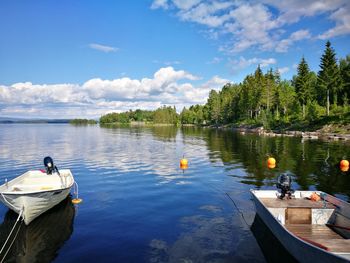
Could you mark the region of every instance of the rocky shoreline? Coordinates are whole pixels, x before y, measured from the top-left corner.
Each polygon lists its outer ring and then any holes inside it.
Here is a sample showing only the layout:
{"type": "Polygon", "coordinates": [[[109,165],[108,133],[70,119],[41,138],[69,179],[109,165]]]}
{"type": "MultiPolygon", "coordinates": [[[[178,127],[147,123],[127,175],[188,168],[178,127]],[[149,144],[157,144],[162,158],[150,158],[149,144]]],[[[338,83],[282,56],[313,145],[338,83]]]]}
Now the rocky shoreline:
{"type": "Polygon", "coordinates": [[[274,131],[266,130],[262,127],[255,128],[243,127],[235,127],[230,129],[241,133],[242,134],[249,133],[253,133],[258,134],[263,136],[276,137],[299,137],[303,139],[304,140],[314,140],[318,139],[330,141],[350,141],[350,134],[345,134],[333,133],[318,131],[311,132],[295,131],[274,131]]]}

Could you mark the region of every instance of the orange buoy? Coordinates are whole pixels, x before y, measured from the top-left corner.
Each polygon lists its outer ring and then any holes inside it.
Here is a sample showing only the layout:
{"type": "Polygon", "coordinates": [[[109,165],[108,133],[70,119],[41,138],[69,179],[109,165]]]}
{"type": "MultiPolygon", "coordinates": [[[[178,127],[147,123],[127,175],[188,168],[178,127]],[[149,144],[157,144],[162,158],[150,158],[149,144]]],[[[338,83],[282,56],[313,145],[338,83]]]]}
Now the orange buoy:
{"type": "Polygon", "coordinates": [[[74,198],[73,200],[72,198],[72,203],[74,204],[78,204],[82,202],[82,199],[78,198],[74,198]]]}
{"type": "Polygon", "coordinates": [[[342,167],[349,167],[349,161],[347,160],[341,160],[340,165],[342,167]]]}
{"type": "Polygon", "coordinates": [[[343,172],[347,172],[349,169],[349,161],[344,159],[340,161],[340,170],[343,172]]]}
{"type": "Polygon", "coordinates": [[[187,169],[188,167],[188,160],[184,158],[183,157],[180,161],[180,168],[183,169],[187,169]]]}
{"type": "Polygon", "coordinates": [[[271,157],[269,157],[267,161],[267,164],[273,166],[271,165],[276,165],[276,161],[275,158],[271,157]]]}

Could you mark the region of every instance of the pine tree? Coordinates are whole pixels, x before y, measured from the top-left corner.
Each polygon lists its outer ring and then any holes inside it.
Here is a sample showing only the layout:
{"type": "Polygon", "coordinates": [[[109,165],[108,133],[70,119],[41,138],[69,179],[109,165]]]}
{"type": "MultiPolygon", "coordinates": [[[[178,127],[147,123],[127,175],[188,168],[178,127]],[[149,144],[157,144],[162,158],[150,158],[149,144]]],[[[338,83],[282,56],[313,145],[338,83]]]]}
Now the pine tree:
{"type": "Polygon", "coordinates": [[[327,110],[327,116],[329,116],[329,108],[331,103],[337,105],[337,97],[338,93],[341,89],[341,81],[339,69],[336,58],[336,54],[329,41],[327,41],[326,46],[324,53],[321,58],[320,70],[318,73],[317,85],[318,89],[317,91],[319,99],[321,106],[326,104],[327,110]]]}
{"type": "Polygon", "coordinates": [[[310,76],[310,72],[309,67],[304,57],[302,57],[301,61],[298,66],[297,71],[298,72],[294,82],[296,92],[300,103],[301,103],[303,111],[303,118],[305,118],[305,107],[307,103],[307,101],[311,99],[311,93],[310,76]]]}

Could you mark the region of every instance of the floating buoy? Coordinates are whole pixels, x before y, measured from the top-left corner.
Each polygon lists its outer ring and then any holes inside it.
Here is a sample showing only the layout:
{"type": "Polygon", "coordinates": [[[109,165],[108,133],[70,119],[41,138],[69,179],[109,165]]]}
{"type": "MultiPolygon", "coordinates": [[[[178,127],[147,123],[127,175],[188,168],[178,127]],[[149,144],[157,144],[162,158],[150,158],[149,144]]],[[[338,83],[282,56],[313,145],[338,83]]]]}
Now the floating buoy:
{"type": "Polygon", "coordinates": [[[184,158],[183,157],[180,161],[180,168],[183,169],[187,169],[188,167],[188,160],[184,158]]]}
{"type": "Polygon", "coordinates": [[[341,160],[340,165],[340,167],[349,167],[349,161],[347,160],[341,160]]]}
{"type": "Polygon", "coordinates": [[[276,165],[276,161],[275,158],[271,157],[269,157],[267,161],[267,164],[273,166],[271,165],[276,165]]]}
{"type": "Polygon", "coordinates": [[[343,172],[347,172],[349,169],[349,161],[347,160],[343,160],[345,159],[341,160],[340,165],[340,170],[343,172]]]}
{"type": "Polygon", "coordinates": [[[82,202],[82,199],[78,198],[74,198],[73,200],[72,198],[72,203],[74,204],[78,204],[82,202]]]}

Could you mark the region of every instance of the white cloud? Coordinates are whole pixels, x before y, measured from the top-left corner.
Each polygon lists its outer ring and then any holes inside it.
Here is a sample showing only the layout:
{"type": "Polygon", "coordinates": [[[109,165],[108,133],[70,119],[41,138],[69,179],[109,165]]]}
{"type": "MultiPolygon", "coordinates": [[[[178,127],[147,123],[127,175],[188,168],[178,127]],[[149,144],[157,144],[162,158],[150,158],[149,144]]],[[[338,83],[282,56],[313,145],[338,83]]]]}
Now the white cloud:
{"type": "Polygon", "coordinates": [[[240,70],[248,67],[252,65],[257,65],[259,64],[261,68],[267,67],[270,65],[276,64],[277,62],[275,58],[269,58],[265,59],[254,57],[255,58],[246,59],[246,58],[242,56],[238,59],[240,60],[230,60],[230,62],[229,62],[232,67],[233,71],[236,72],[240,70]]]}
{"type": "Polygon", "coordinates": [[[269,31],[276,28],[278,26],[274,19],[272,13],[268,9],[268,8],[261,4],[257,4],[253,5],[245,4],[238,7],[230,12],[230,17],[234,20],[231,22],[226,24],[226,28],[227,32],[231,33],[239,40],[234,43],[232,51],[239,52],[253,46],[259,45],[261,50],[272,49],[274,43],[269,34],[269,31]]]}
{"type": "Polygon", "coordinates": [[[154,1],[151,6],[151,9],[157,9],[159,8],[168,9],[168,1],[166,0],[154,0],[154,1]]]}
{"type": "Polygon", "coordinates": [[[217,64],[221,62],[222,60],[222,58],[216,57],[215,56],[212,60],[207,62],[206,64],[217,64]]]}
{"type": "Polygon", "coordinates": [[[283,68],[278,68],[278,71],[281,75],[285,73],[289,72],[289,67],[281,67],[283,68]]]}
{"type": "MultiPolygon", "coordinates": [[[[205,1],[193,0],[189,1],[181,0],[170,0],[165,2],[167,7],[171,6],[171,11],[175,11],[177,16],[183,21],[187,21],[196,23],[205,26],[207,30],[205,32],[213,39],[217,39],[221,36],[225,36],[225,43],[221,46],[220,50],[226,53],[238,53],[250,49],[266,50],[270,51],[285,52],[297,41],[309,39],[313,36],[308,28],[298,29],[287,38],[284,35],[289,25],[294,24],[298,22],[305,17],[327,16],[331,21],[335,22],[335,26],[324,32],[315,32],[319,39],[327,39],[337,36],[350,34],[350,0],[296,0],[292,1],[270,0],[266,0],[258,1],[254,0],[242,1],[205,1]]],[[[152,5],[159,6],[160,1],[156,0],[152,5]]]]}
{"type": "Polygon", "coordinates": [[[287,52],[289,47],[297,41],[304,40],[302,39],[307,39],[311,38],[311,35],[309,31],[307,30],[299,30],[297,31],[292,33],[289,38],[281,40],[277,45],[276,47],[276,51],[279,52],[287,52]]]}
{"type": "Polygon", "coordinates": [[[115,52],[119,50],[118,48],[104,45],[96,44],[97,43],[93,43],[89,44],[89,47],[93,49],[107,53],[111,52],[115,52]]]}
{"type": "Polygon", "coordinates": [[[229,80],[220,78],[219,76],[215,76],[197,88],[185,87],[184,94],[184,98],[186,99],[187,105],[185,106],[189,106],[195,104],[202,104],[206,103],[210,91],[214,89],[215,90],[219,90],[226,84],[230,82],[229,80]]]}
{"type": "Polygon", "coordinates": [[[336,36],[345,35],[350,34],[350,1],[349,4],[345,7],[343,7],[339,9],[330,16],[330,19],[334,20],[336,22],[336,26],[335,27],[328,30],[322,34],[318,36],[321,39],[329,39],[336,36]]]}
{"type": "Polygon", "coordinates": [[[45,84],[40,85],[29,82],[22,83],[18,83],[8,86],[0,85],[0,115],[7,116],[42,117],[68,118],[81,117],[98,117],[108,112],[117,111],[125,111],[131,109],[155,109],[163,105],[174,105],[179,110],[194,104],[201,103],[205,103],[210,89],[220,89],[228,80],[222,79],[216,76],[203,84],[199,84],[193,85],[201,78],[183,70],[176,70],[171,67],[164,67],[155,72],[152,78],[133,79],[126,77],[108,80],[98,78],[90,79],[81,85],[75,84],[55,84],[51,85],[45,84]]]}
{"type": "Polygon", "coordinates": [[[173,0],[174,5],[180,9],[185,10],[187,10],[198,4],[198,3],[202,1],[200,0],[173,0]]]}
{"type": "Polygon", "coordinates": [[[219,2],[215,1],[211,3],[201,3],[190,10],[189,8],[184,9],[180,8],[182,10],[177,14],[182,20],[195,22],[211,27],[216,27],[220,26],[230,18],[228,14],[223,15],[215,14],[216,13],[226,9],[234,4],[231,2],[219,2]]]}

